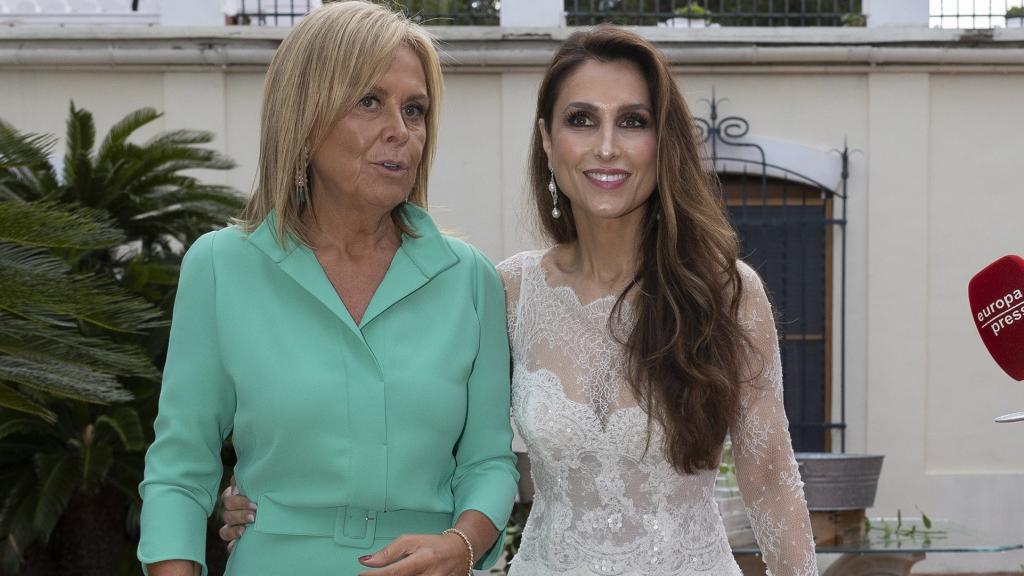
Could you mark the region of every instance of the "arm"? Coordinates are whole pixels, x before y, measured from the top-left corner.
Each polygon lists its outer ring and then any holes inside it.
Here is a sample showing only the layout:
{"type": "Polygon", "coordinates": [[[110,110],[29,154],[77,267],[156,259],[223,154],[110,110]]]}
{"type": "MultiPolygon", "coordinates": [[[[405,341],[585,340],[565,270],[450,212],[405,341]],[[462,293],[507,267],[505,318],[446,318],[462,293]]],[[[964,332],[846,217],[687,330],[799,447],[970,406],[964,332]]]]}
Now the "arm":
{"type": "Polygon", "coordinates": [[[757,541],[770,574],[777,576],[805,576],[818,574],[814,546],[802,483],[793,452],[783,400],[781,360],[772,310],[760,280],[752,269],[740,264],[744,294],[740,312],[750,340],[748,363],[753,380],[742,382],[740,414],[731,431],[735,457],[737,479],[757,541]]]}
{"type": "Polygon", "coordinates": [[[207,518],[212,511],[222,473],[220,453],[223,440],[230,431],[235,405],[233,385],[221,362],[215,303],[216,283],[212,251],[215,234],[202,236],[190,249],[183,260],[174,312],[157,419],[154,425],[155,440],[147,452],[145,478],[139,488],[143,501],[138,559],[150,569],[151,576],[192,575],[191,567],[205,575],[205,530],[207,518]]]}
{"type": "Polygon", "coordinates": [[[468,403],[465,427],[455,452],[457,466],[451,483],[455,499],[455,516],[461,522],[467,511],[476,511],[488,519],[494,528],[493,538],[479,547],[474,544],[478,561],[476,567],[482,570],[492,565],[500,554],[502,537],[515,497],[518,479],[514,456],[511,450],[509,349],[506,327],[505,299],[501,281],[493,266],[481,255],[474,251],[476,274],[475,302],[480,326],[479,349],[468,384],[468,403]]]}

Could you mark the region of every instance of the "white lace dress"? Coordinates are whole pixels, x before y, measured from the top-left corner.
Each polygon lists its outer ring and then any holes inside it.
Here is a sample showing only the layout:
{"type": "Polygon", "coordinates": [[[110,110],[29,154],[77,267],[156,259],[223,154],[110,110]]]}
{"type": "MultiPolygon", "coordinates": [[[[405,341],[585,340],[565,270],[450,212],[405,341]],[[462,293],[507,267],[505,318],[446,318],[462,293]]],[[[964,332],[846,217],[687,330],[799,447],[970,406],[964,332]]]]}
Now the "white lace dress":
{"type": "MultiPolygon", "coordinates": [[[[691,475],[679,475],[662,454],[660,429],[652,431],[650,448],[645,455],[647,416],[636,402],[624,378],[624,349],[610,335],[607,322],[616,298],[612,295],[584,305],[570,287],[549,285],[545,251],[519,253],[498,266],[506,286],[513,364],[512,413],[529,451],[536,494],[520,547],[511,567],[510,576],[675,575],[742,575],[730,552],[726,532],[713,497],[716,471],[710,470],[691,475]]],[[[739,484],[758,543],[771,574],[778,576],[817,574],[809,520],[783,406],[780,357],[773,318],[761,281],[752,269],[740,263],[745,295],[740,312],[757,351],[767,360],[760,378],[743,388],[741,418],[731,431],[739,484]]],[[[632,326],[631,309],[625,304],[620,327],[632,326]]]]}

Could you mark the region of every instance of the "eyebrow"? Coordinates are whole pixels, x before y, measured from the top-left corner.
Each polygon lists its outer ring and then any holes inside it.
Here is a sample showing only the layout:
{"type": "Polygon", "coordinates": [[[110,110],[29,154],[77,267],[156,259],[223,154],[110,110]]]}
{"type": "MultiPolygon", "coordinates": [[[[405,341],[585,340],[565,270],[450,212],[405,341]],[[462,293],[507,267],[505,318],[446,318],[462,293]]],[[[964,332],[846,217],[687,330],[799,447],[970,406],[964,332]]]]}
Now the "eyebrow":
{"type": "MultiPolygon", "coordinates": [[[[407,101],[414,101],[419,103],[430,104],[430,97],[425,93],[419,92],[407,99],[407,101]]],[[[376,85],[372,85],[368,91],[368,92],[378,96],[386,96],[390,94],[387,90],[376,85]]]]}
{"type": "MultiPolygon", "coordinates": [[[[621,106],[616,110],[620,113],[629,112],[640,110],[648,113],[652,113],[651,108],[645,104],[639,103],[634,103],[621,106]]],[[[591,112],[595,112],[598,111],[598,107],[592,103],[576,101],[567,104],[565,109],[576,108],[591,112]]]]}

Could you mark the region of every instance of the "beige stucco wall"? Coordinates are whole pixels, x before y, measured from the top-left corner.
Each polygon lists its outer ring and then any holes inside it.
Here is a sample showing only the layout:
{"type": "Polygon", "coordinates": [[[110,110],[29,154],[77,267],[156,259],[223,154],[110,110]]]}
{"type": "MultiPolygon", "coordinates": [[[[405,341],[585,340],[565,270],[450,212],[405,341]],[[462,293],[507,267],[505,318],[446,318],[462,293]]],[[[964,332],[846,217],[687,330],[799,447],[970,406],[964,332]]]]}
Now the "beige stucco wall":
{"type": "MultiPolygon", "coordinates": [[[[1020,103],[1024,88],[1024,34],[974,48],[959,48],[950,32],[919,30],[903,34],[919,41],[904,54],[890,52],[897,31],[879,33],[811,30],[790,38],[797,46],[771,51],[784,37],[755,31],[740,39],[733,31],[706,31],[690,44],[659,31],[650,32],[672,56],[683,92],[697,116],[705,116],[712,89],[727,100],[720,112],[746,117],[754,138],[792,142],[826,152],[848,142],[853,154],[849,187],[847,339],[847,450],[887,455],[874,515],[915,514],[915,508],[1024,543],[1024,424],[994,425],[993,416],[1024,408],[1024,384],[1011,381],[991,361],[975,333],[966,304],[966,283],[973,273],[1000,255],[1024,252],[1024,117],[1020,103]],[[751,56],[749,46],[765,47],[751,56]]],[[[496,261],[536,244],[524,213],[524,168],[540,64],[554,45],[553,40],[509,41],[468,31],[448,33],[449,48],[463,63],[449,65],[439,152],[432,182],[432,209],[441,224],[471,240],[496,261]]],[[[84,64],[25,63],[3,54],[14,32],[0,32],[0,116],[24,130],[62,133],[69,99],[94,112],[101,133],[123,114],[136,107],[153,106],[166,112],[158,128],[204,128],[218,134],[214,145],[238,161],[238,169],[217,177],[247,194],[252,184],[257,151],[259,99],[265,63],[250,54],[207,64],[169,60],[121,65],[87,60],[84,64]]],[[[917,571],[1020,570],[1024,553],[931,556],[917,571]]],[[[17,42],[45,49],[56,41],[44,35],[17,42]]],[[[255,51],[272,51],[273,34],[263,32],[255,51]]]]}

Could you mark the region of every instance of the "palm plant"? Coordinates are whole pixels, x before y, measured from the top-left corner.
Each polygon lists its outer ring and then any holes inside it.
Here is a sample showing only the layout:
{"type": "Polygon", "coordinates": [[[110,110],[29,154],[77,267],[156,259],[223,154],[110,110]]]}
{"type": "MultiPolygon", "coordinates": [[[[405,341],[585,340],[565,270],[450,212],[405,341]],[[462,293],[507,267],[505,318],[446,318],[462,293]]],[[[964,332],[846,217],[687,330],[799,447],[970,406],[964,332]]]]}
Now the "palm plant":
{"type": "Polygon", "coordinates": [[[0,513],[0,561],[5,572],[15,574],[25,551],[34,543],[47,541],[75,493],[94,494],[106,483],[135,498],[136,473],[119,454],[138,453],[146,446],[139,414],[129,405],[112,405],[132,400],[132,394],[117,380],[120,375],[155,380],[159,374],[141,347],[116,343],[111,337],[87,332],[136,333],[162,324],[162,314],[155,306],[115,285],[112,281],[95,275],[75,275],[58,253],[71,254],[116,246],[124,237],[96,210],[63,210],[49,202],[0,201],[0,471],[0,494],[6,495],[0,513]]]}
{"type": "Polygon", "coordinates": [[[151,108],[134,111],[113,126],[97,148],[93,116],[71,104],[62,170],[49,162],[56,139],[47,135],[24,134],[0,119],[0,499],[0,573],[15,574],[27,556],[29,573],[112,574],[112,559],[122,558],[118,572],[139,573],[126,537],[138,517],[137,486],[142,477],[144,451],[152,435],[160,367],[166,344],[166,315],[172,303],[182,252],[201,234],[224,223],[241,208],[241,200],[231,188],[203,183],[186,170],[231,168],[232,161],[199,145],[211,142],[211,133],[181,130],[160,133],[139,145],[129,140],[138,130],[161,116],[151,108]]]}

